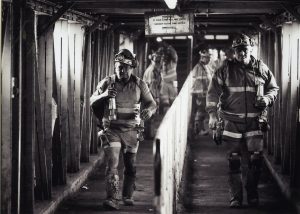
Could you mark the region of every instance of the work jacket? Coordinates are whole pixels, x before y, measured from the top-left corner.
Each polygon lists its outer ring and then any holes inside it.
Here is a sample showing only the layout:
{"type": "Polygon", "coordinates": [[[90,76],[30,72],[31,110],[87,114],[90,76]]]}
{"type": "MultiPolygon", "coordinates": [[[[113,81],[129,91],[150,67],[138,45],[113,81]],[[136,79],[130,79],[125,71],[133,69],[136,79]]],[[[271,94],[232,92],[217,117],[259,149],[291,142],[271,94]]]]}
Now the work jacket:
{"type": "Polygon", "coordinates": [[[191,72],[192,72],[193,84],[191,93],[194,94],[203,95],[201,96],[205,97],[207,92],[209,83],[211,79],[211,77],[210,72],[209,72],[207,67],[200,62],[198,63],[197,63],[191,72]]]}
{"type": "Polygon", "coordinates": [[[224,64],[216,71],[208,88],[206,108],[208,113],[217,112],[218,107],[219,109],[220,116],[231,121],[238,121],[243,122],[247,118],[254,118],[260,115],[260,114],[264,109],[255,107],[255,103],[257,96],[257,89],[263,85],[264,95],[269,101],[269,106],[271,106],[277,97],[279,87],[277,86],[276,81],[272,73],[266,65],[260,60],[256,60],[252,55],[249,65],[244,65],[235,59],[232,61],[224,61],[224,64]]]}
{"type": "MultiPolygon", "coordinates": [[[[107,77],[98,83],[96,92],[92,95],[99,95],[105,91],[110,84],[114,83],[114,87],[117,92],[116,98],[116,103],[117,119],[109,122],[111,128],[116,128],[125,131],[129,130],[135,127],[138,122],[135,117],[134,110],[136,108],[136,104],[143,102],[144,97],[149,96],[150,91],[146,83],[138,77],[134,75],[131,75],[130,80],[125,84],[117,79],[114,75],[110,75],[112,76],[107,77]]],[[[109,120],[108,117],[109,116],[108,101],[103,104],[105,105],[104,110],[104,115],[102,120],[104,124],[109,120]]]]}

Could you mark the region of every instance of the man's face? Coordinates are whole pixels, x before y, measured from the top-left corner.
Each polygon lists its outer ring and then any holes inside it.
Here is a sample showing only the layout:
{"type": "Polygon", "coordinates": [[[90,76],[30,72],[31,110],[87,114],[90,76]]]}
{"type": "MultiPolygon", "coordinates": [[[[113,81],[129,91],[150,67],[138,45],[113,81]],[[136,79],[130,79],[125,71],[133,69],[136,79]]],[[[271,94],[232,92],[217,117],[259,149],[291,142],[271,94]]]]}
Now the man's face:
{"type": "Polygon", "coordinates": [[[158,70],[161,66],[161,56],[159,55],[154,55],[153,60],[155,66],[158,70]]]}
{"type": "Polygon", "coordinates": [[[205,65],[209,64],[211,57],[211,55],[203,55],[201,56],[200,57],[200,62],[205,65]]]}
{"type": "Polygon", "coordinates": [[[115,62],[115,71],[117,78],[125,82],[128,81],[133,71],[133,68],[130,66],[126,64],[119,62],[115,62]]]}
{"type": "Polygon", "coordinates": [[[252,47],[248,45],[249,46],[239,46],[235,48],[235,55],[237,60],[242,63],[246,65],[249,64],[250,60],[251,60],[250,56],[252,51],[252,47]]]}

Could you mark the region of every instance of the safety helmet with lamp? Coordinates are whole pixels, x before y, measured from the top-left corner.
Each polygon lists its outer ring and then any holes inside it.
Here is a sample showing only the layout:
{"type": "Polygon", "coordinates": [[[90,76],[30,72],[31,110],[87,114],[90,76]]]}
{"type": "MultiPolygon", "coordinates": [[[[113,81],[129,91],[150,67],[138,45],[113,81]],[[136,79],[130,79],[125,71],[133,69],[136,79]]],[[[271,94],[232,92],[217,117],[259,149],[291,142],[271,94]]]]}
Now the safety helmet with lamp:
{"type": "Polygon", "coordinates": [[[121,49],[115,56],[115,60],[113,61],[123,63],[128,65],[134,68],[137,66],[137,60],[135,54],[134,54],[130,51],[127,49],[121,49]]]}

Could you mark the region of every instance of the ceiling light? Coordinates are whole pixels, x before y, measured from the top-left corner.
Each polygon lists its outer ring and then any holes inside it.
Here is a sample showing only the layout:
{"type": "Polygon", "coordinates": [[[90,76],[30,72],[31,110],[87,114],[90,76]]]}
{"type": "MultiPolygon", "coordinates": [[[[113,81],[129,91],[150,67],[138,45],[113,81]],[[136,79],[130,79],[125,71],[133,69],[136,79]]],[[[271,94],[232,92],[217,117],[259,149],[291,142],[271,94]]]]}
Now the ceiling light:
{"type": "Polygon", "coordinates": [[[228,40],[229,38],[229,36],[227,35],[216,35],[216,40],[228,40]]]}
{"type": "Polygon", "coordinates": [[[157,37],[156,40],[158,42],[162,42],[162,38],[161,37],[157,37]]]}
{"type": "Polygon", "coordinates": [[[175,9],[177,4],[177,0],[164,0],[167,5],[169,9],[175,9]]]}
{"type": "Polygon", "coordinates": [[[214,40],[214,35],[206,35],[203,37],[207,40],[214,40]]]}

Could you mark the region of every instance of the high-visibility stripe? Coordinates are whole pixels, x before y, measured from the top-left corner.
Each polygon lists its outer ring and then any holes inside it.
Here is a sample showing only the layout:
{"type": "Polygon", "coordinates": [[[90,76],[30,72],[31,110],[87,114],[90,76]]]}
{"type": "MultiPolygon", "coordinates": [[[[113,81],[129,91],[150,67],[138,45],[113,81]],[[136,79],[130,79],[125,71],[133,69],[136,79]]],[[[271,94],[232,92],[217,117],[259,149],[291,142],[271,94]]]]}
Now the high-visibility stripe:
{"type": "MultiPolygon", "coordinates": [[[[223,110],[222,113],[224,113],[228,115],[240,117],[238,118],[244,118],[246,117],[246,113],[233,113],[226,111],[223,110]]],[[[247,113],[247,118],[252,118],[256,117],[260,115],[260,113],[247,113]]]]}
{"type": "Polygon", "coordinates": [[[239,139],[243,138],[242,137],[242,134],[238,133],[230,132],[225,130],[224,132],[223,130],[223,135],[234,138],[239,139]]]}
{"type": "Polygon", "coordinates": [[[208,91],[206,90],[194,90],[190,93],[206,93],[208,91]]]}
{"type": "Polygon", "coordinates": [[[246,132],[245,134],[245,137],[249,137],[258,136],[264,135],[263,134],[261,130],[257,130],[255,131],[246,132]]]}
{"type": "Polygon", "coordinates": [[[109,143],[104,145],[103,148],[105,148],[112,147],[117,148],[121,147],[121,143],[119,142],[109,142],[109,143]]]}
{"type": "Polygon", "coordinates": [[[231,92],[245,92],[243,91],[252,92],[256,92],[255,87],[246,86],[248,87],[244,88],[246,87],[228,87],[228,90],[231,92]]]}
{"type": "Polygon", "coordinates": [[[215,102],[207,102],[206,105],[208,107],[216,107],[217,105],[217,103],[215,102]]]}

